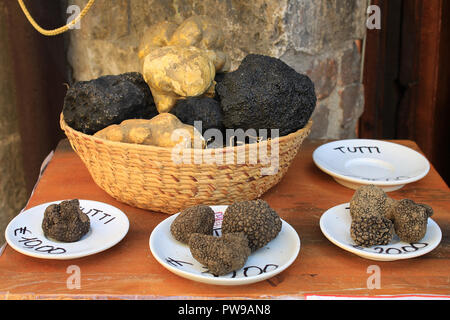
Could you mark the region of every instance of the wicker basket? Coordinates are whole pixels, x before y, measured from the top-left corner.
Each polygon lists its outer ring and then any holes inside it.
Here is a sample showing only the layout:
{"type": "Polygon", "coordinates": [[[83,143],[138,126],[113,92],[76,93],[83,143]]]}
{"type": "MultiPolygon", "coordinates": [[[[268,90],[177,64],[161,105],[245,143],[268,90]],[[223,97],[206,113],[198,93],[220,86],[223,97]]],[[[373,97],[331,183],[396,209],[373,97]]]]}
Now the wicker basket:
{"type": "Polygon", "coordinates": [[[304,139],[309,133],[312,125],[311,121],[302,129],[283,137],[257,143],[216,149],[184,149],[184,157],[174,159],[172,149],[153,146],[114,142],[84,134],[69,127],[66,123],[61,112],[60,124],[69,140],[72,147],[85,164],[93,179],[97,185],[118,201],[143,209],[171,214],[177,213],[185,208],[198,204],[216,205],[229,204],[235,201],[256,199],[281,180],[299,149],[304,139]],[[249,160],[249,155],[254,155],[257,147],[266,152],[258,152],[257,162],[249,160]],[[276,168],[271,175],[264,171],[270,167],[276,168]],[[201,163],[203,159],[214,159],[209,163],[201,163]]]}

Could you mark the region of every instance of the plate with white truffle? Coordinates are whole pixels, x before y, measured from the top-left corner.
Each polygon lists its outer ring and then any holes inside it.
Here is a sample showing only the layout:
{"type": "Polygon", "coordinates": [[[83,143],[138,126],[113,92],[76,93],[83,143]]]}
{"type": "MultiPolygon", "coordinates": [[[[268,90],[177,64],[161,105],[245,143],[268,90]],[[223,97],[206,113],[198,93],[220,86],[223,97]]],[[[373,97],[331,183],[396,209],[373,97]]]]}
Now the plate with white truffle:
{"type": "Polygon", "coordinates": [[[51,202],[35,206],[22,212],[10,221],[5,231],[6,242],[15,250],[26,255],[37,258],[62,260],[79,258],[97,253],[108,249],[115,245],[123,239],[129,230],[129,221],[125,213],[113,206],[100,202],[89,200],[70,199],[51,202]]]}
{"type": "Polygon", "coordinates": [[[429,253],[438,246],[442,238],[442,233],[437,223],[431,217],[434,211],[429,205],[416,202],[410,199],[403,199],[397,200],[387,196],[381,188],[373,185],[367,185],[357,189],[350,202],[338,205],[328,210],[321,216],[320,227],[326,238],[336,245],[363,258],[381,261],[392,261],[413,258],[429,253]]]}
{"type": "Polygon", "coordinates": [[[149,241],[150,250],[157,261],[168,270],[182,277],[199,282],[218,285],[243,285],[266,280],[282,272],[294,262],[300,252],[300,239],[296,231],[271,208],[265,200],[253,200],[236,202],[230,205],[213,206],[201,205],[190,207],[162,221],[152,232],[149,241]]]}

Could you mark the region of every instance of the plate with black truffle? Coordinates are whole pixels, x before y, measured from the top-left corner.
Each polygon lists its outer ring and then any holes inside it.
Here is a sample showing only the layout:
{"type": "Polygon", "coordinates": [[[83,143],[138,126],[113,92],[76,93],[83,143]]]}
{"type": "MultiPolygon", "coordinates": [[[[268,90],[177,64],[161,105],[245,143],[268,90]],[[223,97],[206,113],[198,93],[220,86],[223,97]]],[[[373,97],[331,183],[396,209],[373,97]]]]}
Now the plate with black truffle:
{"type": "Polygon", "coordinates": [[[199,282],[217,285],[241,285],[253,283],[268,279],[282,272],[294,262],[300,252],[300,239],[296,231],[285,221],[263,200],[246,201],[236,202],[229,206],[211,206],[201,205],[190,207],[162,221],[153,231],[149,240],[150,250],[157,261],[168,270],[182,277],[199,282]]]}
{"type": "Polygon", "coordinates": [[[8,244],[17,251],[26,255],[37,258],[62,260],[79,258],[97,253],[108,249],[115,245],[123,239],[129,230],[129,221],[125,213],[113,206],[100,202],[88,200],[71,199],[45,203],[26,210],[17,215],[8,225],[5,231],[5,236],[8,244]]]}
{"type": "Polygon", "coordinates": [[[430,169],[430,165],[428,161],[424,156],[408,147],[394,143],[379,140],[367,139],[349,139],[327,143],[317,148],[313,153],[313,161],[321,170],[330,175],[340,184],[352,189],[356,189],[362,185],[374,184],[388,192],[400,189],[405,185],[419,180],[426,176],[430,169]]]}
{"type": "Polygon", "coordinates": [[[375,186],[371,185],[358,188],[349,203],[338,205],[326,211],[320,219],[320,227],[326,238],[336,245],[363,258],[381,261],[393,261],[418,257],[428,253],[438,246],[442,238],[442,233],[437,223],[430,218],[433,214],[433,210],[429,205],[417,203],[410,199],[404,199],[398,200],[388,197],[382,189],[375,186]]]}

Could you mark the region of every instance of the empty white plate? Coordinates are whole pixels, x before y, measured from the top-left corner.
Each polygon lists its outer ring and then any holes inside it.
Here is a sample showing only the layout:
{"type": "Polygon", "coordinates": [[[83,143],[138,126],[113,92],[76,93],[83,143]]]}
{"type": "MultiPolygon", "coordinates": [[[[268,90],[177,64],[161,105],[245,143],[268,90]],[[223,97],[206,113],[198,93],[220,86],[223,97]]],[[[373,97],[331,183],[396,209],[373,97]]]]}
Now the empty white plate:
{"type": "MultiPolygon", "coordinates": [[[[234,272],[221,276],[215,276],[208,272],[207,268],[194,259],[191,254],[188,245],[182,243],[174,239],[170,231],[170,225],[179,213],[176,213],[163,221],[152,231],[149,241],[150,250],[155,258],[159,263],[170,271],[182,277],[199,282],[218,285],[239,285],[248,284],[261,281],[272,277],[281,272],[291,265],[298,256],[300,248],[300,240],[298,234],[289,224],[282,220],[282,229],[275,239],[271,241],[264,247],[257,250],[251,254],[243,268],[234,272]]],[[[210,206],[216,212],[216,221],[214,233],[216,236],[220,236],[220,231],[223,214],[228,206],[210,206]]]]}
{"type": "Polygon", "coordinates": [[[51,259],[59,259],[61,260],[78,258],[94,254],[108,249],[116,244],[125,237],[129,228],[129,221],[126,215],[120,210],[110,205],[100,202],[88,200],[79,200],[82,211],[87,214],[90,219],[90,230],[79,241],[73,242],[60,242],[49,239],[45,236],[42,230],[42,222],[45,210],[49,205],[60,202],[63,200],[41,204],[24,211],[15,217],[8,225],[5,231],[6,242],[15,250],[26,255],[38,258],[51,259]]]}
{"type": "Polygon", "coordinates": [[[362,185],[372,184],[378,186],[387,192],[397,190],[401,188],[406,184],[417,181],[427,175],[431,166],[428,161],[424,156],[410,148],[397,144],[378,140],[364,139],[349,139],[336,141],[324,144],[316,149],[313,154],[313,161],[321,170],[330,175],[339,183],[352,189],[356,189],[362,185]]]}
{"type": "Polygon", "coordinates": [[[431,251],[437,247],[441,241],[442,235],[440,228],[430,217],[428,221],[427,231],[423,239],[415,243],[408,243],[400,241],[396,235],[389,245],[381,245],[369,247],[362,247],[355,244],[350,235],[351,218],[349,208],[350,204],[346,203],[334,207],[328,210],[321,216],[320,223],[321,230],[327,239],[339,247],[366,259],[382,261],[390,261],[413,258],[423,255],[431,251]]]}

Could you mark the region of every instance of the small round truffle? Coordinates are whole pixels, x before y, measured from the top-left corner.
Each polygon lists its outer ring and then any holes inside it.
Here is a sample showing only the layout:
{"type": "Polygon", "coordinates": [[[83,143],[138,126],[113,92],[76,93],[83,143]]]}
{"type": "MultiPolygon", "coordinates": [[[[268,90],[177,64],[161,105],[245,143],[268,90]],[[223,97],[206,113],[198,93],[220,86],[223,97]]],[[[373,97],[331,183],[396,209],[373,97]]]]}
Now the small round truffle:
{"type": "Polygon", "coordinates": [[[59,204],[53,204],[47,207],[44,213],[44,217],[42,223],[42,229],[46,237],[63,242],[75,242],[81,239],[90,229],[90,219],[85,213],[81,211],[78,198],[73,200],[69,200],[63,201],[59,204]]]}
{"type": "Polygon", "coordinates": [[[276,237],[281,230],[282,222],[275,210],[270,207],[266,201],[260,199],[256,200],[244,201],[234,203],[227,208],[223,216],[222,227],[222,233],[244,232],[248,239],[250,248],[252,252],[264,246],[276,237]]]}
{"type": "Polygon", "coordinates": [[[183,243],[188,244],[190,235],[194,233],[198,233],[208,235],[212,235],[215,221],[215,214],[213,210],[208,206],[204,205],[198,205],[196,206],[190,207],[184,210],[175,218],[170,227],[171,233],[175,239],[183,243]]]}
{"type": "Polygon", "coordinates": [[[419,241],[425,236],[427,228],[427,223],[431,207],[418,204],[409,199],[403,199],[399,201],[394,212],[394,222],[395,232],[402,241],[411,243],[419,241]]]}
{"type": "Polygon", "coordinates": [[[352,218],[370,215],[373,216],[377,216],[385,213],[385,205],[387,197],[386,193],[380,188],[374,185],[366,185],[358,188],[354,194],[350,202],[350,213],[352,218]]]}
{"type": "Polygon", "coordinates": [[[351,227],[350,232],[351,237],[357,245],[365,247],[370,247],[376,245],[385,245],[389,243],[392,239],[394,235],[394,229],[392,221],[381,216],[363,215],[362,216],[358,216],[352,219],[351,227]]]}
{"type": "Polygon", "coordinates": [[[223,125],[222,121],[223,119],[222,110],[219,103],[215,99],[207,97],[189,97],[189,98],[178,100],[170,112],[183,122],[183,123],[194,126],[196,121],[201,121],[201,131],[202,135],[206,130],[213,128],[223,130],[223,125]]]}
{"type": "Polygon", "coordinates": [[[244,233],[232,233],[224,234],[220,237],[195,233],[190,236],[189,243],[190,251],[193,257],[208,268],[208,271],[215,275],[224,275],[230,272],[241,269],[245,264],[249,255],[252,253],[248,245],[248,241],[244,233]]]}

